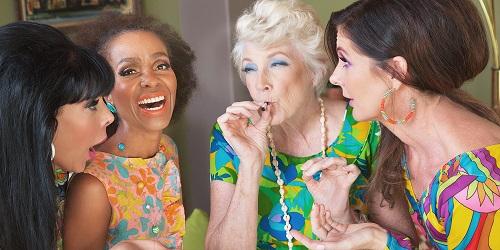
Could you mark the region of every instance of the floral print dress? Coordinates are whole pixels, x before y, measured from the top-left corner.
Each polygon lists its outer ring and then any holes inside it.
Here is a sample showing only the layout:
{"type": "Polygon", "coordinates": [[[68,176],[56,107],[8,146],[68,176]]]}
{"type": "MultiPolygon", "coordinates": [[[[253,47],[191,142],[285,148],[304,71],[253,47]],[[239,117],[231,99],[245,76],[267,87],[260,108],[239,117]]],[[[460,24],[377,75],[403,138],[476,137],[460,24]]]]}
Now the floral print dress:
{"type": "Polygon", "coordinates": [[[182,201],[180,179],[177,156],[177,150],[173,141],[163,134],[160,144],[160,151],[153,157],[148,159],[136,158],[126,158],[102,152],[97,152],[94,159],[87,167],[84,172],[92,175],[99,179],[107,191],[108,199],[112,209],[112,213],[107,236],[107,249],[124,240],[139,239],[156,240],[166,247],[172,249],[182,249],[182,238],[185,232],[185,216],[182,201]]]}
{"type": "MultiPolygon", "coordinates": [[[[347,106],[342,129],[335,141],[326,149],[327,157],[344,157],[350,165],[354,163],[359,167],[362,173],[351,187],[350,201],[351,205],[362,213],[366,213],[366,207],[364,203],[365,187],[373,170],[373,159],[379,140],[380,128],[377,122],[356,122],[352,116],[352,107],[347,106]]],[[[270,162],[271,157],[269,153],[265,160],[261,178],[258,199],[258,214],[257,249],[288,249],[286,234],[284,228],[283,212],[281,210],[279,189],[273,167],[270,162]]],[[[299,157],[277,152],[277,157],[282,178],[284,182],[285,196],[285,202],[289,209],[291,229],[297,230],[309,237],[314,237],[310,221],[310,214],[314,200],[303,181],[301,166],[310,159],[321,157],[322,152],[306,157],[299,157]]],[[[239,158],[224,138],[220,128],[217,123],[213,129],[210,141],[210,175],[211,181],[221,181],[236,184],[238,177],[239,158]]],[[[301,243],[295,240],[293,249],[307,249],[301,243]]]]}

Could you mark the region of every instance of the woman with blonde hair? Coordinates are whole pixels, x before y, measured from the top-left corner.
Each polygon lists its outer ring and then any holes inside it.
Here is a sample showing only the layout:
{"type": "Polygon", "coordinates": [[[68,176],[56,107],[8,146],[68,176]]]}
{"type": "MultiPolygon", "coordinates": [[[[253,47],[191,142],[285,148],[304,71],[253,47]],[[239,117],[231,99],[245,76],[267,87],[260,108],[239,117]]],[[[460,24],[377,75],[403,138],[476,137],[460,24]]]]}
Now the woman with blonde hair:
{"type": "Polygon", "coordinates": [[[297,1],[262,0],[257,2],[238,19],[236,27],[236,42],[233,52],[234,62],[253,100],[233,103],[218,119],[213,129],[210,141],[211,213],[206,242],[207,249],[229,249],[236,245],[244,249],[306,249],[303,245],[293,240],[289,230],[296,229],[313,238],[310,217],[311,212],[331,211],[331,215],[341,221],[352,222],[365,212],[363,187],[372,173],[373,156],[378,140],[378,124],[370,122],[358,122],[353,119],[351,105],[335,90],[327,95],[323,95],[331,67],[323,43],[323,30],[312,7],[297,1]],[[351,200],[343,203],[326,203],[337,195],[340,200],[351,200]],[[313,200],[320,202],[325,206],[313,206],[313,200]]]}

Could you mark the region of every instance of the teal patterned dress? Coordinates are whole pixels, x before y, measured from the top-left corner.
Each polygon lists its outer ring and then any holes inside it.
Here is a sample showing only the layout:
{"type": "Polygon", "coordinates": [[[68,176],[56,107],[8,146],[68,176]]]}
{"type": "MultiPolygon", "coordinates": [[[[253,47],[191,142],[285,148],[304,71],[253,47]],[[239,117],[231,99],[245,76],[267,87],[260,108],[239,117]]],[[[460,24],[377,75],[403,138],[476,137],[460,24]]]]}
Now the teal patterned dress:
{"type": "MultiPolygon", "coordinates": [[[[355,163],[360,169],[361,174],[352,186],[350,194],[350,205],[361,212],[366,214],[366,206],[364,202],[365,187],[371,174],[374,173],[374,155],[380,139],[380,128],[377,122],[356,122],[352,116],[352,107],[347,106],[342,130],[334,142],[328,146],[326,153],[328,157],[344,157],[349,164],[355,163]]],[[[288,249],[283,217],[279,201],[280,196],[275,174],[270,162],[271,157],[269,152],[265,160],[261,178],[258,199],[258,216],[257,249],[288,249]]],[[[303,163],[313,158],[321,157],[322,152],[306,157],[298,157],[278,152],[277,156],[281,173],[281,177],[284,181],[285,197],[285,202],[289,209],[290,221],[292,228],[311,238],[317,238],[313,235],[310,220],[310,214],[314,200],[303,181],[301,167],[303,163]]],[[[210,175],[211,181],[221,181],[236,184],[238,177],[239,158],[224,138],[219,125],[215,123],[210,140],[210,175]]],[[[294,240],[294,249],[307,249],[305,246],[294,240]]]]}

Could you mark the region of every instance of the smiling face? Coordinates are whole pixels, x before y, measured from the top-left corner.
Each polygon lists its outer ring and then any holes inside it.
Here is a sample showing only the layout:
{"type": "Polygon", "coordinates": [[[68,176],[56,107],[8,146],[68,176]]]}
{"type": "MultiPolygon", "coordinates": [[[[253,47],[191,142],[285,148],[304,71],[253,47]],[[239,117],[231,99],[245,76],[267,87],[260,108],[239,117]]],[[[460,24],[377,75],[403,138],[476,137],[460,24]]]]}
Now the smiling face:
{"type": "Polygon", "coordinates": [[[307,101],[315,97],[312,77],[302,58],[296,50],[291,44],[286,44],[269,48],[262,48],[253,43],[245,43],[242,56],[242,69],[245,83],[253,99],[259,103],[270,102],[273,109],[272,125],[276,125],[293,116],[303,105],[307,101]]]}
{"type": "Polygon", "coordinates": [[[55,167],[60,168],[66,171],[75,172],[79,172],[83,171],[87,160],[89,160],[93,150],[92,147],[102,142],[107,138],[106,133],[106,126],[110,124],[113,120],[113,116],[106,107],[102,98],[94,100],[85,101],[73,104],[66,104],[59,109],[57,116],[57,126],[53,142],[56,150],[55,158],[53,160],[55,167]]]}
{"type": "Polygon", "coordinates": [[[123,124],[127,127],[142,131],[161,131],[168,126],[173,112],[177,86],[177,82],[175,74],[172,69],[167,49],[164,43],[153,33],[145,31],[128,31],[119,35],[111,40],[106,48],[106,56],[115,73],[116,82],[110,100],[115,106],[123,124]]]}
{"type": "Polygon", "coordinates": [[[339,30],[337,37],[337,54],[339,62],[330,78],[330,82],[334,83],[342,88],[343,97],[350,99],[350,104],[353,108],[353,115],[356,120],[361,121],[373,120],[379,118],[380,104],[385,92],[390,88],[387,80],[391,78],[387,73],[376,66],[376,62],[370,58],[360,53],[349,38],[339,30]]]}

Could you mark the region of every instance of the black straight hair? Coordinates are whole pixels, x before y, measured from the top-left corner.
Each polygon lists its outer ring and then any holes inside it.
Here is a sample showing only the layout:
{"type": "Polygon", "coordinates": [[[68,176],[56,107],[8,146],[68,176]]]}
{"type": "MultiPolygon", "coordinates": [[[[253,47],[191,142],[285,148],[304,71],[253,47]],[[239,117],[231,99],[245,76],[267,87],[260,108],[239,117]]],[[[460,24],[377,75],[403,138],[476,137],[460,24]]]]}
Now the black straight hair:
{"type": "Polygon", "coordinates": [[[16,22],[0,27],[0,200],[0,249],[54,249],[56,241],[56,206],[55,183],[51,155],[51,145],[57,126],[56,117],[61,106],[98,98],[109,94],[114,86],[114,78],[113,71],[104,58],[94,52],[75,45],[62,33],[56,29],[47,25],[28,22],[16,22]]]}

